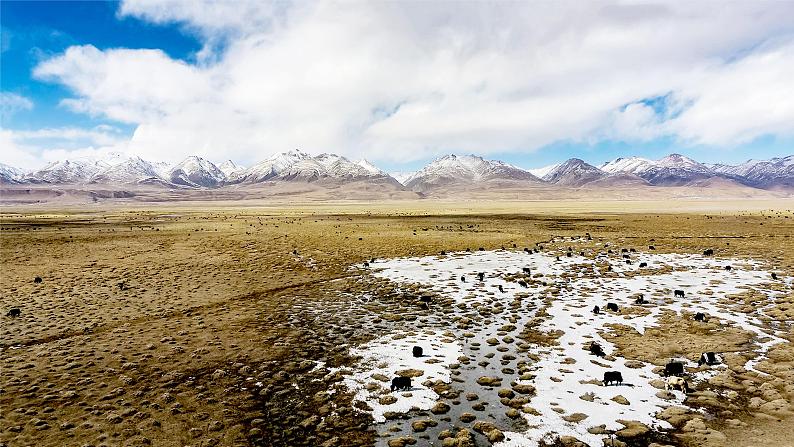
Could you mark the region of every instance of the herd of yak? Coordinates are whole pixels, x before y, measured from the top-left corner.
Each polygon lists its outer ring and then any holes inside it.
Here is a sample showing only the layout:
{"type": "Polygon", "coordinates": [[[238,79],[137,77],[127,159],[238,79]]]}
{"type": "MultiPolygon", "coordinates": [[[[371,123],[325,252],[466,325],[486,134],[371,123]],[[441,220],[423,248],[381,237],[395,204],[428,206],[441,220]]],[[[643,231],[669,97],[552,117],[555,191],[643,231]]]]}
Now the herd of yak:
{"type": "MultiPolygon", "coordinates": [[[[679,390],[687,394],[692,390],[686,378],[685,365],[683,361],[671,359],[665,366],[662,374],[666,379],[665,386],[666,390],[679,390]]],[[[391,380],[391,391],[410,390],[412,386],[410,377],[397,376],[391,380]]],[[[602,381],[605,387],[611,384],[620,385],[624,382],[620,371],[608,371],[604,373],[602,381]]],[[[698,362],[698,366],[706,365],[711,366],[721,364],[720,357],[714,352],[703,352],[698,362]]],[[[590,354],[600,357],[607,356],[598,342],[591,342],[589,348],[590,354]]],[[[637,250],[623,248],[620,253],[627,264],[632,264],[629,253],[637,250]]],[[[619,306],[613,302],[608,302],[605,307],[607,311],[619,313],[619,306]]],[[[422,347],[414,345],[412,353],[414,357],[420,357],[424,354],[422,347]]],[[[706,321],[706,314],[702,312],[696,312],[693,319],[700,322],[706,321]]],[[[544,248],[538,243],[535,249],[524,248],[524,253],[537,253],[544,248]]],[[[674,298],[685,298],[685,290],[677,289],[673,291],[674,298]]],[[[648,304],[643,295],[639,294],[634,303],[638,305],[648,304]]],[[[431,297],[421,296],[422,305],[426,308],[431,297]]],[[[703,250],[703,256],[714,256],[714,249],[703,250]]],[[[596,305],[592,310],[595,315],[601,314],[601,307],[596,305]]],[[[479,272],[477,276],[480,281],[484,281],[485,273],[479,272]]],[[[519,280],[518,284],[523,287],[529,287],[525,280],[519,280]]],[[[523,267],[523,273],[530,274],[531,270],[527,267],[523,267]]],[[[568,246],[567,256],[572,257],[572,250],[568,246]]],[[[639,263],[640,268],[648,267],[646,262],[639,263]]],[[[466,282],[466,276],[460,276],[460,282],[466,282]]],[[[773,280],[777,280],[777,275],[773,272],[771,276],[773,280]]],[[[504,292],[503,286],[499,284],[498,288],[500,292],[504,292]]],[[[651,245],[648,250],[655,250],[655,246],[651,245]]],[[[369,262],[364,262],[364,267],[369,267],[369,262]]],[[[726,266],[725,270],[731,270],[731,266],[726,266]]],[[[479,251],[484,251],[484,248],[479,248],[479,251]]],[[[439,253],[444,256],[446,252],[439,253]]],[[[609,266],[609,271],[613,270],[609,266]]],[[[607,252],[612,253],[611,249],[607,252]]],[[[555,259],[560,260],[559,256],[555,259]]]]}
{"type": "MultiPolygon", "coordinates": [[[[666,389],[678,389],[686,393],[691,389],[685,377],[684,362],[672,360],[665,366],[663,374],[667,378],[666,389]]],[[[606,371],[603,377],[604,387],[613,384],[622,385],[623,379],[620,371],[606,371]]],[[[393,377],[391,384],[391,391],[411,389],[411,377],[393,377]]],[[[715,365],[720,363],[719,356],[713,352],[704,352],[698,362],[698,366],[705,365],[715,365]]],[[[597,342],[592,342],[589,348],[590,354],[601,357],[606,355],[601,346],[597,342]]],[[[22,314],[20,308],[12,308],[7,312],[6,317],[18,317],[22,314]]],[[[631,264],[629,252],[633,252],[637,250],[623,248],[621,251],[626,263],[631,264]]],[[[423,357],[423,347],[414,346],[411,354],[415,357],[423,357]]],[[[620,309],[616,303],[608,302],[605,310],[617,313],[620,309]]],[[[534,249],[524,248],[524,253],[537,253],[544,248],[538,243],[534,249]]],[[[694,317],[694,321],[706,321],[706,315],[701,312],[697,312],[694,317]]],[[[648,303],[641,294],[635,299],[635,304],[640,305],[648,303]]],[[[674,298],[685,298],[684,290],[674,290],[674,298]]],[[[714,255],[713,249],[708,249],[703,252],[704,257],[714,255]]],[[[601,308],[596,305],[593,309],[593,314],[600,314],[601,308]]],[[[34,277],[34,283],[39,284],[43,282],[42,277],[34,277]]],[[[519,280],[518,284],[523,287],[529,287],[525,280],[519,280]]],[[[427,308],[429,297],[422,296],[423,304],[427,308]]],[[[480,281],[484,280],[485,274],[481,272],[476,275],[480,281]]],[[[526,275],[531,273],[530,268],[524,267],[523,271],[526,275]]],[[[572,257],[572,250],[568,246],[567,256],[572,257]]],[[[460,280],[466,283],[466,276],[461,276],[460,280]]],[[[119,288],[124,289],[124,283],[119,283],[119,288]]],[[[777,279],[776,273],[772,273],[772,279],[777,279]]],[[[504,292],[503,286],[499,285],[499,291],[504,292]]],[[[647,267],[647,263],[643,262],[640,267],[647,267]]],[[[369,267],[369,262],[364,262],[364,267],[369,267]]],[[[655,246],[651,245],[649,250],[655,250],[655,246]]],[[[442,250],[441,255],[447,255],[442,250]]],[[[485,251],[482,247],[478,251],[485,251]]],[[[729,271],[730,265],[725,267],[729,271]]],[[[589,233],[586,237],[590,239],[589,233]]]]}

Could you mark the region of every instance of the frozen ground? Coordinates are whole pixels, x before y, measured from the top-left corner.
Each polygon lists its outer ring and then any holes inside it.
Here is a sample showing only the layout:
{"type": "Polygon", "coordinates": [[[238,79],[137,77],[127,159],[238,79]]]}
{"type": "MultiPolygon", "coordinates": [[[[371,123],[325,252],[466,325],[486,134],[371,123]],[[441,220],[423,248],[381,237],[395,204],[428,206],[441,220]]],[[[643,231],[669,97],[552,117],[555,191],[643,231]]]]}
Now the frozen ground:
{"type": "MultiPolygon", "coordinates": [[[[589,433],[588,428],[600,426],[607,430],[621,429],[618,419],[639,421],[649,426],[668,427],[665,422],[655,419],[655,414],[666,406],[681,402],[684,394],[674,391],[675,397],[656,395],[661,391],[650,384],[659,375],[652,372],[654,365],[635,362],[629,368],[622,357],[597,358],[584,349],[594,340],[610,355],[615,348],[599,334],[611,331],[609,324],[626,325],[641,333],[655,326],[662,312],[675,312],[690,318],[696,311],[755,333],[757,356],[746,363],[745,369],[753,369],[771,346],[784,341],[760,322],[764,306],[754,313],[739,312],[725,297],[752,287],[771,297],[776,293],[763,287],[770,281],[770,274],[752,261],[672,254],[630,253],[632,264],[626,264],[619,254],[557,256],[511,250],[501,250],[376,261],[369,266],[375,276],[406,284],[417,284],[456,301],[457,310],[479,306],[507,305],[519,298],[529,302],[519,311],[495,313],[483,326],[487,332],[507,322],[515,323],[518,314],[523,322],[534,315],[545,298],[550,298],[545,319],[537,329],[543,332],[561,331],[561,335],[553,347],[529,349],[541,359],[531,364],[529,379],[519,380],[520,373],[504,374],[506,383],[531,384],[537,389],[529,404],[538,414],[522,413],[529,428],[520,432],[507,432],[503,446],[535,446],[540,439],[558,435],[571,435],[592,445],[600,445],[602,435],[589,433]],[[592,314],[592,306],[614,302],[623,309],[634,304],[635,297],[641,292],[648,301],[641,312],[592,314]],[[621,386],[604,386],[600,383],[604,371],[621,371],[624,381],[621,386]],[[685,298],[673,298],[673,289],[685,290],[685,298]],[[518,277],[532,279],[525,288],[516,281],[518,277]],[[476,277],[480,271],[485,274],[482,282],[476,277]],[[647,262],[647,267],[639,268],[639,262],[647,262]]],[[[458,357],[469,336],[451,326],[446,334],[434,333],[385,335],[354,352],[363,357],[358,371],[345,381],[356,393],[356,398],[368,404],[376,421],[382,422],[384,411],[406,412],[412,409],[429,409],[438,398],[433,391],[416,385],[430,377],[450,382],[448,366],[458,357]],[[396,371],[408,368],[422,369],[425,375],[413,381],[415,389],[408,393],[391,393],[367,389],[366,385],[378,373],[391,379],[396,371]],[[426,353],[440,362],[429,364],[409,356],[414,343],[432,348],[426,353]],[[386,406],[377,402],[385,394],[393,394],[398,400],[386,406]]],[[[476,384],[464,383],[464,391],[478,388],[476,384]]],[[[712,374],[709,370],[692,380],[701,380],[712,374]]]]}

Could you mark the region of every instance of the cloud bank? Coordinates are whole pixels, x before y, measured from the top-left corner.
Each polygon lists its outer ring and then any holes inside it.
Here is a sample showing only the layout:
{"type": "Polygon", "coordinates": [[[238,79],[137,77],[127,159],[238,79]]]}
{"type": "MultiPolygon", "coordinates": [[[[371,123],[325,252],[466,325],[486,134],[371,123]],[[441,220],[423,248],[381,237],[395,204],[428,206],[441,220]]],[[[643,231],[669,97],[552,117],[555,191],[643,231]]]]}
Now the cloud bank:
{"type": "Polygon", "coordinates": [[[176,61],[158,49],[98,49],[92,45],[76,46],[38,64],[33,73],[37,79],[65,85],[73,94],[61,104],[80,112],[137,126],[131,139],[118,144],[141,157],[176,161],[190,154],[251,163],[273,153],[297,147],[312,153],[331,152],[383,162],[408,162],[454,151],[481,153],[530,152],[557,141],[642,141],[669,136],[683,144],[730,147],[767,135],[794,136],[794,2],[682,3],[544,2],[506,3],[304,2],[263,5],[259,2],[126,0],[117,14],[161,25],[176,25],[206,42],[194,62],[176,61]]]}

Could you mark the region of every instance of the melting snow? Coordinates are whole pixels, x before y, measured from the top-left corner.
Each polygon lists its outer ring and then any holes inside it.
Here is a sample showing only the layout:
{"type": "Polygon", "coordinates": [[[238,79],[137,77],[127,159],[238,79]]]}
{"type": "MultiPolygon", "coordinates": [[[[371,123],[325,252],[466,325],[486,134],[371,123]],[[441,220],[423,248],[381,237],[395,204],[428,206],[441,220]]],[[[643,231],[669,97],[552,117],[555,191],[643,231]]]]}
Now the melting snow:
{"type": "MultiPolygon", "coordinates": [[[[508,304],[518,292],[548,294],[546,287],[522,288],[502,275],[520,273],[527,266],[534,277],[561,288],[547,310],[549,316],[539,329],[543,331],[563,331],[555,347],[533,350],[541,359],[531,367],[535,378],[529,382],[538,390],[529,405],[539,412],[539,416],[524,414],[531,428],[525,433],[507,433],[500,447],[533,446],[541,439],[550,435],[570,435],[592,445],[600,445],[602,436],[590,434],[587,428],[603,424],[608,429],[621,429],[616,419],[637,420],[650,426],[667,427],[666,422],[655,419],[655,414],[666,406],[681,402],[683,394],[677,391],[673,400],[660,399],[650,381],[660,378],[649,363],[637,368],[625,367],[626,360],[619,357],[614,360],[598,359],[582,348],[591,341],[597,341],[609,355],[615,347],[598,335],[599,331],[609,332],[608,324],[628,325],[641,333],[655,325],[662,312],[701,312],[752,332],[762,341],[757,346],[758,356],[744,366],[752,370],[772,346],[784,340],[760,323],[761,310],[753,314],[742,313],[720,300],[753,287],[771,297],[777,293],[762,287],[771,277],[758,263],[734,259],[707,258],[694,255],[631,253],[632,264],[627,264],[617,255],[588,258],[574,255],[570,257],[502,250],[376,261],[370,265],[373,275],[405,284],[418,283],[461,303],[474,304],[498,297],[508,304]],[[604,307],[607,301],[623,306],[631,305],[639,292],[651,303],[642,307],[650,313],[642,315],[604,312],[598,316],[590,313],[594,304],[604,307]],[[624,381],[622,385],[606,387],[598,383],[609,370],[621,371],[624,381]],[[563,416],[584,412],[588,417],[580,422],[567,422],[563,416]],[[616,276],[598,276],[608,262],[616,276]],[[673,289],[683,289],[687,296],[683,299],[673,299],[673,289]],[[631,405],[624,405],[611,400],[618,395],[625,397],[631,405]],[[485,273],[484,282],[477,279],[478,272],[485,273]],[[646,268],[638,268],[640,261],[648,263],[646,268]],[[586,393],[593,401],[580,399],[586,393]],[[494,293],[501,285],[505,293],[494,293]]],[[[364,357],[361,363],[370,367],[349,377],[346,382],[356,393],[356,399],[365,401],[372,407],[375,420],[382,423],[384,411],[406,412],[413,407],[428,409],[437,397],[432,390],[417,386],[419,382],[431,377],[449,381],[447,366],[462,353],[457,343],[438,334],[423,334],[415,337],[402,338],[384,337],[358,349],[355,353],[364,357]],[[392,405],[377,404],[378,394],[366,390],[364,386],[375,372],[391,378],[398,369],[417,368],[425,371],[410,393],[393,393],[399,400],[392,405]],[[443,361],[430,365],[409,356],[414,344],[424,345],[427,353],[443,361]]],[[[712,370],[694,375],[693,380],[703,380],[713,375],[712,370]]]]}

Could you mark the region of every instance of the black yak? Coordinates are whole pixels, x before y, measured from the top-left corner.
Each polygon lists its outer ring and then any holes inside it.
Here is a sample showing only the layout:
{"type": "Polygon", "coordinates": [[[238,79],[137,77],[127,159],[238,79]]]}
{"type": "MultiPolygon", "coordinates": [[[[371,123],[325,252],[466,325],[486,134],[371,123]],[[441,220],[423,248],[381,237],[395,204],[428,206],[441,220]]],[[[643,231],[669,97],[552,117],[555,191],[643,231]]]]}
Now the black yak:
{"type": "Polygon", "coordinates": [[[605,354],[602,348],[598,343],[594,342],[592,342],[589,348],[590,354],[595,355],[599,357],[603,357],[606,355],[605,354]]]}
{"type": "Polygon", "coordinates": [[[674,291],[674,297],[679,297],[683,298],[685,295],[684,291],[679,289],[675,290],[674,291]]]}
{"type": "Polygon", "coordinates": [[[21,315],[21,310],[18,308],[12,308],[7,312],[6,316],[11,317],[17,317],[21,315]]]}
{"type": "Polygon", "coordinates": [[[595,314],[599,314],[600,312],[600,308],[597,304],[595,307],[594,305],[593,312],[595,314]]]}
{"type": "Polygon", "coordinates": [[[684,374],[684,363],[680,362],[671,361],[666,364],[663,375],[666,377],[673,376],[679,376],[684,374]]]}
{"type": "Polygon", "coordinates": [[[604,373],[603,380],[604,386],[608,386],[611,383],[622,384],[623,380],[622,375],[619,371],[608,371],[604,373]]]}
{"type": "Polygon", "coordinates": [[[414,346],[412,350],[413,357],[422,357],[423,355],[423,348],[419,346],[414,346]]]}
{"type": "Polygon", "coordinates": [[[706,320],[706,318],[705,314],[701,312],[697,312],[694,317],[694,320],[697,321],[701,321],[701,322],[706,320]]]}
{"type": "Polygon", "coordinates": [[[34,279],[34,283],[38,284],[43,282],[42,278],[38,276],[37,275],[34,279]]]}
{"type": "Polygon", "coordinates": [[[411,387],[411,377],[399,377],[399,376],[392,379],[391,384],[391,391],[393,392],[396,390],[403,390],[408,391],[411,387]]]}
{"type": "Polygon", "coordinates": [[[706,256],[710,256],[714,255],[714,250],[712,249],[707,249],[703,251],[703,255],[706,256]]]}
{"type": "Polygon", "coordinates": [[[614,312],[618,312],[618,305],[615,303],[610,303],[607,303],[606,309],[614,312]]]}

